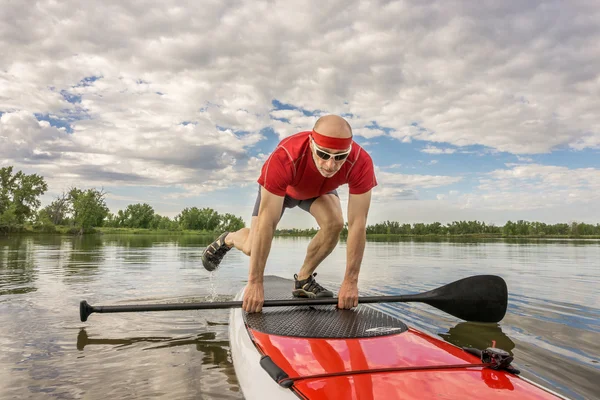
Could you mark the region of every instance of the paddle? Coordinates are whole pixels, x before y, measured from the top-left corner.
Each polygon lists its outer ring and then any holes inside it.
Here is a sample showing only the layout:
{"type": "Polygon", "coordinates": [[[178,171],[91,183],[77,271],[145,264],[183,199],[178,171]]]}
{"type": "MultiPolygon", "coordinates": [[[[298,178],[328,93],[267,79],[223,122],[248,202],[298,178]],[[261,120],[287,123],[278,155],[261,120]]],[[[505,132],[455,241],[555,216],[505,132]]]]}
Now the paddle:
{"type": "MultiPolygon", "coordinates": [[[[461,279],[433,290],[418,294],[391,296],[381,296],[359,297],[359,303],[422,302],[463,320],[475,322],[500,322],[506,313],[508,296],[506,283],[501,277],[490,275],[479,275],[461,279]]],[[[224,309],[242,307],[242,301],[161,304],[105,306],[91,306],[84,299],[80,304],[80,315],[81,321],[85,322],[90,314],[95,313],[139,312],[150,311],[224,309]]],[[[338,304],[338,298],[319,298],[317,299],[300,299],[268,300],[264,301],[263,307],[301,306],[325,305],[338,304]]]]}

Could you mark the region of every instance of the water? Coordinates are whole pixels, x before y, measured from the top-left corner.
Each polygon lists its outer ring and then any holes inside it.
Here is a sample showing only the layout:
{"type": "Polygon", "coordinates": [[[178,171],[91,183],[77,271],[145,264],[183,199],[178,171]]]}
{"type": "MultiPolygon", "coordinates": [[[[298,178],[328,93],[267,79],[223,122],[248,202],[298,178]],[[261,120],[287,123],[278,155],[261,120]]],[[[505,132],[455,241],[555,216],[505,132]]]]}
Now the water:
{"type": "MultiPolygon", "coordinates": [[[[228,348],[228,310],[178,311],[144,313],[92,314],[85,324],[79,321],[79,302],[84,299],[93,305],[101,305],[231,300],[246,282],[248,257],[234,250],[228,253],[220,269],[210,274],[201,267],[200,253],[212,238],[108,235],[77,238],[66,236],[17,236],[0,238],[0,398],[118,399],[168,398],[187,399],[242,399],[228,348]]],[[[368,241],[360,277],[360,295],[419,293],[474,274],[496,274],[506,279],[510,292],[508,314],[500,324],[482,324],[463,322],[427,305],[416,303],[379,304],[380,309],[398,316],[408,323],[459,346],[488,347],[493,343],[511,352],[522,375],[575,399],[600,398],[600,241],[543,240],[433,241],[368,241]]],[[[309,238],[275,238],[265,273],[291,277],[302,263],[309,238]]],[[[345,245],[343,241],[317,271],[319,281],[336,289],[345,269],[345,245]]]]}

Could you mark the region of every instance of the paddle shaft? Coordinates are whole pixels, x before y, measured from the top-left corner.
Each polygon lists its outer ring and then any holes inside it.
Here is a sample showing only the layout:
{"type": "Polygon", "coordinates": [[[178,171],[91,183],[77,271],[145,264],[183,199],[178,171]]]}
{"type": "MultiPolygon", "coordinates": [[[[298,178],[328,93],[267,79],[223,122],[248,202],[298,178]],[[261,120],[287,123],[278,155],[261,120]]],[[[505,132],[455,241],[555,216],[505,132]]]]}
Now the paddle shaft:
{"type": "MultiPolygon", "coordinates": [[[[92,313],[111,313],[134,312],[168,311],[187,310],[230,309],[242,307],[242,301],[209,302],[158,304],[134,305],[90,306],[86,301],[82,301],[80,307],[88,315],[92,313]]],[[[338,298],[316,298],[312,299],[297,299],[265,300],[262,307],[310,306],[338,304],[338,298]]],[[[412,299],[412,297],[420,297],[420,295],[402,295],[398,296],[379,296],[359,297],[359,303],[405,302],[416,301],[421,301],[418,299],[412,299]]]]}
{"type": "MultiPolygon", "coordinates": [[[[425,303],[454,316],[468,321],[485,322],[499,322],[505,315],[508,297],[506,284],[501,277],[490,275],[480,275],[461,279],[425,293],[393,296],[371,296],[358,298],[359,303],[421,302],[425,303]]],[[[185,310],[220,309],[237,308],[242,307],[243,301],[191,303],[106,306],[91,306],[84,299],[80,304],[80,315],[81,321],[86,321],[89,315],[94,312],[101,313],[185,310]]],[[[338,304],[338,298],[328,298],[265,300],[262,307],[310,306],[338,304]]]]}

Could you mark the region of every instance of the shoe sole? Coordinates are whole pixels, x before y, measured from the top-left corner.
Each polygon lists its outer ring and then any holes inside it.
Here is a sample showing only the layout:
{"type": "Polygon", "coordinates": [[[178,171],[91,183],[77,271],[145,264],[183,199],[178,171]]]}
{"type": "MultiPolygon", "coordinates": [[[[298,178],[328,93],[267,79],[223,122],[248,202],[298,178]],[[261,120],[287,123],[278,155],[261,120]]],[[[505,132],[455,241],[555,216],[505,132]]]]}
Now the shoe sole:
{"type": "Polygon", "coordinates": [[[203,266],[207,271],[211,272],[215,270],[219,267],[220,263],[216,264],[216,265],[206,260],[206,254],[208,247],[215,243],[216,241],[218,244],[218,241],[225,238],[229,232],[223,232],[215,241],[208,246],[207,247],[202,254],[201,258],[203,266]]]}
{"type": "Polygon", "coordinates": [[[296,297],[309,298],[326,297],[330,298],[333,297],[333,294],[329,295],[325,295],[317,296],[315,293],[303,290],[304,289],[296,289],[292,291],[293,296],[296,297]]]}
{"type": "Polygon", "coordinates": [[[211,272],[215,270],[219,267],[219,265],[215,265],[207,260],[206,259],[204,253],[201,258],[203,266],[207,271],[211,272]]]}

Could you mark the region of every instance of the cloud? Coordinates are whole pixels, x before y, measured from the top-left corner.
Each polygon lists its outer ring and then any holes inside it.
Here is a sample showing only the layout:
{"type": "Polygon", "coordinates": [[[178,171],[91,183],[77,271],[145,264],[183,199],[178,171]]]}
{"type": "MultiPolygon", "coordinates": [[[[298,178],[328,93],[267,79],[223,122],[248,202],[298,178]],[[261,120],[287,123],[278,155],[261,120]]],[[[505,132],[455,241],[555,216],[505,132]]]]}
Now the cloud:
{"type": "Polygon", "coordinates": [[[220,182],[243,183],[250,178],[246,171],[257,173],[257,157],[248,157],[245,148],[253,145],[262,138],[259,134],[238,135],[230,130],[219,131],[212,125],[203,120],[196,124],[177,125],[170,129],[141,124],[131,130],[136,134],[125,135],[121,132],[130,124],[137,125],[137,121],[126,121],[121,127],[106,120],[104,130],[99,132],[94,125],[84,121],[76,126],[75,134],[67,134],[64,130],[51,127],[47,121],[39,121],[26,111],[3,114],[0,118],[0,155],[8,160],[17,160],[22,164],[32,165],[47,176],[49,184],[63,187],[73,185],[145,185],[202,187],[204,192],[223,186],[220,182]]]}
{"type": "Polygon", "coordinates": [[[429,145],[419,151],[430,154],[452,154],[456,152],[456,150],[455,149],[447,148],[439,148],[435,146],[429,145]]]}
{"type": "Polygon", "coordinates": [[[2,114],[0,118],[0,157],[8,159],[18,158],[27,163],[50,162],[59,157],[62,149],[69,147],[71,138],[64,129],[52,127],[47,121],[39,121],[31,114],[25,111],[17,111],[2,114]]]}
{"type": "Polygon", "coordinates": [[[461,181],[463,177],[426,175],[410,175],[389,172],[377,169],[376,174],[378,185],[374,190],[373,201],[384,203],[391,200],[400,198],[411,199],[418,199],[419,190],[437,188],[454,184],[461,181]]]}
{"type": "MultiPolygon", "coordinates": [[[[357,135],[375,143],[375,138],[386,135],[403,143],[426,141],[424,153],[448,154],[455,150],[438,146],[481,146],[487,149],[523,155],[549,152],[557,148],[587,149],[600,147],[600,59],[600,10],[593,2],[564,5],[559,2],[502,3],[473,7],[471,1],[459,0],[447,5],[432,1],[309,2],[227,1],[198,4],[191,2],[89,2],[84,6],[72,0],[57,2],[39,1],[34,8],[23,2],[7,2],[0,15],[0,47],[11,56],[0,59],[1,156],[16,165],[35,165],[58,182],[76,179],[90,184],[175,185],[193,195],[228,186],[253,183],[262,157],[254,152],[265,128],[272,128],[280,139],[310,127],[324,113],[345,114],[357,135]],[[36,121],[41,115],[64,123],[69,129],[61,129],[36,121]]],[[[393,176],[388,177],[392,196],[417,195],[419,188],[443,186],[461,179],[454,177],[393,176]]]]}
{"type": "Polygon", "coordinates": [[[535,161],[533,159],[529,157],[517,156],[518,161],[523,162],[531,162],[535,161]]]}
{"type": "Polygon", "coordinates": [[[384,166],[380,166],[381,169],[392,169],[399,168],[403,165],[401,164],[391,164],[393,165],[384,166]]]}
{"type": "Polygon", "coordinates": [[[572,169],[565,167],[549,166],[537,164],[509,164],[507,169],[496,170],[487,174],[480,179],[479,187],[474,192],[460,196],[457,201],[467,208],[492,209],[499,210],[529,210],[549,208],[565,205],[580,204],[597,204],[600,200],[600,170],[593,168],[584,168],[572,169]]]}

